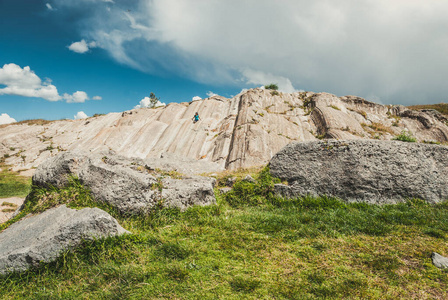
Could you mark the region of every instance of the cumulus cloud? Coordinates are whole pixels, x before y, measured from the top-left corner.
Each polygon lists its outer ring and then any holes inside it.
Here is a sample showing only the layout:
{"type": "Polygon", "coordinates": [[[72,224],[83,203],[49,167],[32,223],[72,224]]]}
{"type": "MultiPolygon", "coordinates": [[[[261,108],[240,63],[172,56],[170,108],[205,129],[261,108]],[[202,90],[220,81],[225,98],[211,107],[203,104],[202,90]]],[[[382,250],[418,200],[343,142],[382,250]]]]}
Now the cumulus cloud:
{"type": "Polygon", "coordinates": [[[194,96],[192,99],[192,101],[202,100],[202,98],[198,96],[194,96]]]}
{"type": "Polygon", "coordinates": [[[259,85],[259,84],[263,85],[274,84],[278,85],[280,91],[287,93],[292,93],[296,91],[289,79],[281,76],[276,76],[269,73],[247,69],[242,71],[243,78],[247,83],[252,84],[259,85]]]}
{"type": "Polygon", "coordinates": [[[31,70],[29,66],[23,68],[13,63],[5,64],[0,70],[0,85],[4,85],[5,87],[0,89],[0,95],[6,94],[11,95],[15,95],[29,97],[39,97],[49,101],[57,101],[61,99],[55,86],[51,84],[51,80],[47,80],[44,82],[31,70]]]}
{"type": "Polygon", "coordinates": [[[82,91],[77,91],[71,95],[66,93],[60,96],[56,87],[52,83],[52,79],[47,78],[43,82],[27,65],[23,68],[13,63],[5,64],[0,70],[0,86],[5,86],[4,88],[0,88],[0,95],[14,95],[28,97],[35,97],[42,98],[49,101],[54,101],[65,100],[70,103],[71,102],[82,103],[89,99],[87,93],[82,91]]]}
{"type": "Polygon", "coordinates": [[[386,102],[410,104],[414,102],[445,100],[448,89],[444,79],[448,77],[448,34],[447,1],[430,0],[396,1],[345,0],[335,1],[321,0],[309,1],[303,0],[265,1],[211,0],[207,1],[185,0],[140,0],[110,5],[110,13],[103,8],[105,4],[98,1],[79,1],[53,0],[59,6],[69,10],[77,7],[82,25],[84,39],[97,41],[116,61],[146,72],[179,75],[201,82],[244,87],[245,84],[267,84],[260,79],[274,79],[285,90],[301,89],[332,92],[340,95],[353,94],[366,97],[373,94],[386,102]]]}
{"type": "Polygon", "coordinates": [[[149,97],[145,97],[139,102],[140,103],[133,108],[135,109],[144,108],[148,108],[166,106],[166,104],[162,102],[158,101],[155,105],[156,106],[152,106],[151,102],[149,97]]]}
{"type": "Polygon", "coordinates": [[[87,100],[89,100],[88,94],[82,91],[77,91],[71,95],[64,93],[63,97],[67,102],[68,103],[83,103],[87,100]]]}
{"type": "Polygon", "coordinates": [[[68,49],[74,52],[82,54],[87,52],[92,48],[93,48],[97,47],[97,43],[94,41],[87,43],[83,38],[81,41],[72,43],[72,44],[68,46],[68,49]]]}
{"type": "Polygon", "coordinates": [[[0,116],[0,125],[13,123],[17,121],[16,120],[8,115],[9,114],[3,113],[0,116]]]}
{"type": "Polygon", "coordinates": [[[216,94],[211,91],[210,91],[205,94],[209,97],[217,96],[217,94],[216,94]]]}
{"type": "Polygon", "coordinates": [[[92,97],[92,100],[102,100],[102,97],[100,96],[96,96],[92,97]]]}
{"type": "Polygon", "coordinates": [[[83,119],[88,118],[88,115],[83,112],[84,111],[80,111],[75,115],[74,116],[74,120],[83,119]]]}

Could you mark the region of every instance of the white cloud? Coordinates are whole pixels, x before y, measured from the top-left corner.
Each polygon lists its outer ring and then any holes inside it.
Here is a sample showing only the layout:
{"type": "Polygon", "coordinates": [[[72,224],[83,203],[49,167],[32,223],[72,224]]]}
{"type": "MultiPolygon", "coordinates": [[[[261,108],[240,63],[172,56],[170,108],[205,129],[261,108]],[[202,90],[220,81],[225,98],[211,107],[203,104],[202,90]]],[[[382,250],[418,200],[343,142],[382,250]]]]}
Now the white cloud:
{"type": "MultiPolygon", "coordinates": [[[[139,105],[137,105],[133,108],[135,109],[153,107],[150,100],[152,100],[148,97],[144,97],[139,103],[139,105]]],[[[157,107],[166,106],[166,104],[162,102],[158,101],[154,107],[157,107]]]]}
{"type": "Polygon", "coordinates": [[[280,91],[287,93],[292,93],[296,91],[289,79],[281,76],[275,76],[269,73],[266,73],[249,69],[245,69],[247,70],[242,71],[243,76],[247,83],[257,85],[262,84],[263,86],[269,84],[273,83],[278,85],[280,91]]]}
{"type": "Polygon", "coordinates": [[[205,94],[209,97],[217,96],[217,94],[216,94],[211,91],[210,91],[205,94]]]}
{"type": "Polygon", "coordinates": [[[83,112],[84,111],[80,111],[75,115],[74,116],[74,120],[83,119],[88,118],[88,115],[83,112]]]}
{"type": "Polygon", "coordinates": [[[267,76],[276,78],[284,90],[291,90],[295,87],[316,91],[327,91],[341,95],[352,94],[366,97],[373,94],[390,103],[405,103],[444,100],[448,92],[448,85],[444,82],[448,76],[448,20],[445,13],[448,9],[448,1],[430,0],[376,0],[343,0],[337,1],[319,0],[311,1],[301,0],[267,1],[211,0],[207,1],[187,0],[139,0],[111,5],[109,13],[99,1],[52,0],[59,9],[70,9],[76,7],[80,12],[84,9],[85,13],[79,21],[83,21],[83,35],[85,39],[98,41],[98,45],[109,52],[116,61],[146,72],[157,73],[170,73],[193,79],[199,82],[243,87],[247,83],[267,84],[259,79],[267,76]]]}
{"type": "Polygon", "coordinates": [[[11,95],[15,95],[29,97],[39,97],[49,101],[55,101],[62,100],[58,93],[56,86],[51,84],[51,80],[47,80],[44,82],[31,70],[29,66],[23,68],[13,63],[9,64],[5,64],[0,70],[0,85],[4,85],[5,87],[0,89],[0,95],[6,94],[11,95]]]}
{"type": "Polygon", "coordinates": [[[94,41],[87,43],[83,38],[81,41],[72,43],[72,44],[68,46],[69,50],[70,50],[77,53],[85,53],[89,51],[89,49],[97,47],[97,43],[94,41]]]}
{"type": "Polygon", "coordinates": [[[88,94],[82,91],[77,91],[71,95],[64,93],[63,97],[67,102],[68,103],[83,103],[87,100],[89,100],[88,94]]]}
{"type": "Polygon", "coordinates": [[[192,101],[202,100],[202,98],[198,96],[194,96],[192,99],[192,101]]]}
{"type": "Polygon", "coordinates": [[[9,114],[3,113],[0,116],[0,125],[13,123],[17,121],[16,120],[8,115],[9,114]]]}
{"type": "Polygon", "coordinates": [[[46,78],[44,82],[31,70],[29,66],[23,68],[13,63],[9,64],[5,64],[0,70],[0,88],[2,84],[6,87],[0,89],[0,95],[14,95],[28,97],[35,97],[42,98],[49,101],[54,101],[65,100],[69,103],[75,102],[78,103],[82,103],[90,99],[85,91],[78,91],[72,94],[72,95],[65,93],[61,97],[59,94],[56,86],[52,85],[52,79],[46,78]]]}
{"type": "Polygon", "coordinates": [[[96,96],[92,97],[92,100],[102,100],[102,97],[100,96],[96,96]]]}
{"type": "Polygon", "coordinates": [[[51,10],[55,10],[51,5],[50,3],[46,3],[46,5],[47,9],[53,11],[51,10]]]}

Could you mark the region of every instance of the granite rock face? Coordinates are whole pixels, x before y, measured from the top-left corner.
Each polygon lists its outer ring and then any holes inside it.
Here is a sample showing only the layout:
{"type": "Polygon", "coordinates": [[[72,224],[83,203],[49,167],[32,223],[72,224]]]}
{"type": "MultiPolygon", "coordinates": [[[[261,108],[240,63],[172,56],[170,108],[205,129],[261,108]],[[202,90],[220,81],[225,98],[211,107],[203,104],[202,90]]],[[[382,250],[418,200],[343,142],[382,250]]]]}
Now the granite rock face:
{"type": "Polygon", "coordinates": [[[270,163],[271,174],[289,182],[287,186],[283,185],[276,186],[278,193],[289,197],[301,195],[324,195],[338,197],[350,202],[364,202],[381,204],[401,202],[413,198],[419,198],[433,203],[448,200],[448,147],[444,146],[393,141],[357,140],[340,141],[334,140],[292,143],[285,147],[273,157],[270,163]]]}
{"type": "Polygon", "coordinates": [[[129,233],[119,225],[115,219],[105,212],[97,208],[85,208],[80,210],[70,209],[64,205],[59,207],[48,210],[41,214],[32,216],[13,224],[4,231],[0,233],[0,275],[4,275],[12,272],[20,272],[25,271],[30,268],[38,266],[40,262],[50,262],[55,260],[62,252],[73,248],[80,245],[83,240],[113,236],[129,233]]]}
{"type": "Polygon", "coordinates": [[[123,214],[137,214],[149,212],[154,206],[159,205],[179,208],[183,210],[193,205],[208,205],[216,203],[213,189],[216,179],[199,176],[188,176],[175,172],[168,172],[156,169],[149,160],[131,159],[109,153],[105,154],[88,154],[81,152],[65,152],[55,157],[51,158],[39,166],[33,177],[33,185],[44,187],[51,186],[62,187],[67,184],[70,176],[76,176],[83,185],[90,189],[95,200],[108,204],[118,209],[123,214]]]}
{"type": "Polygon", "coordinates": [[[35,168],[48,158],[65,151],[81,150],[98,153],[111,150],[125,157],[136,157],[141,159],[167,157],[171,155],[182,158],[217,164],[220,168],[233,169],[264,165],[284,146],[295,141],[311,141],[320,138],[351,139],[375,139],[389,140],[406,129],[415,136],[418,141],[448,142],[448,130],[446,118],[436,111],[427,110],[417,111],[410,110],[403,106],[387,106],[373,103],[354,96],[339,97],[325,93],[299,92],[290,94],[284,93],[272,94],[270,90],[253,89],[242,93],[230,99],[216,96],[203,100],[180,103],[173,103],[156,109],[142,108],[119,113],[113,113],[81,120],[64,120],[49,122],[40,125],[16,124],[0,126],[0,157],[6,156],[6,164],[14,166],[15,170],[35,168]],[[202,120],[194,124],[191,119],[195,112],[199,113],[202,120]]]}

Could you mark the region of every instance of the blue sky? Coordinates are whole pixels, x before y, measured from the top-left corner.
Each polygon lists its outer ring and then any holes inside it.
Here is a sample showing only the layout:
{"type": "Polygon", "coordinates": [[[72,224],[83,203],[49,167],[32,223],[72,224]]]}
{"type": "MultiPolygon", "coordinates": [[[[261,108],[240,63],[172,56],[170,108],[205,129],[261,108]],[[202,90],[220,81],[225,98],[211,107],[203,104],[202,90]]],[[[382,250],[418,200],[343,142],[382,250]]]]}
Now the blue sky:
{"type": "Polygon", "coordinates": [[[78,91],[85,91],[89,97],[100,96],[101,100],[87,100],[82,103],[68,103],[64,100],[56,101],[49,101],[39,97],[28,97],[4,94],[0,95],[0,114],[5,113],[18,121],[37,118],[50,119],[72,119],[78,111],[83,111],[89,116],[98,113],[119,112],[131,109],[143,98],[153,92],[165,103],[191,101],[194,96],[206,98],[209,91],[227,96],[238,93],[242,88],[234,85],[217,85],[200,83],[171,74],[152,74],[134,68],[114,60],[106,50],[99,48],[92,49],[82,54],[70,51],[67,46],[82,39],[75,23],[70,23],[71,18],[65,19],[68,13],[61,17],[58,10],[51,11],[46,6],[47,1],[23,0],[0,0],[0,66],[13,63],[23,68],[27,66],[41,79],[50,78],[60,94],[66,93],[72,94],[78,91]]]}
{"type": "Polygon", "coordinates": [[[0,119],[13,118],[17,121],[36,118],[51,119],[73,118],[81,110],[88,116],[98,113],[118,112],[131,109],[152,91],[165,103],[189,101],[195,96],[206,98],[211,92],[227,97],[237,94],[244,88],[250,88],[274,82],[285,92],[303,90],[319,92],[323,91],[340,95],[356,95],[384,104],[410,104],[447,102],[448,86],[445,81],[448,76],[448,2],[433,0],[356,1],[298,0],[269,1],[257,0],[207,0],[0,0],[0,119]]]}

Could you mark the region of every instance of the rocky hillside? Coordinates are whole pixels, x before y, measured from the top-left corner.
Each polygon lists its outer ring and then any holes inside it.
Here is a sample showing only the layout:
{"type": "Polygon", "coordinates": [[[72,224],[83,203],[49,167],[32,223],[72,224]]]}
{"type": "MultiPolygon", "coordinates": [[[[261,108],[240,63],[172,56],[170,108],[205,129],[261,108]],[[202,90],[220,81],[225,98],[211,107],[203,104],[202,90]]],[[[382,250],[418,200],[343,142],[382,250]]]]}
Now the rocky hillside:
{"type": "Polygon", "coordinates": [[[215,163],[221,168],[233,169],[265,164],[283,147],[293,141],[313,140],[326,138],[347,139],[377,139],[390,140],[405,130],[409,132],[420,142],[448,142],[447,117],[434,110],[411,110],[403,106],[388,106],[376,104],[354,96],[337,97],[327,93],[300,92],[289,94],[254,88],[229,99],[217,95],[204,100],[180,103],[172,103],[165,107],[154,109],[145,108],[132,110],[121,113],[113,113],[81,120],[67,120],[55,121],[45,124],[12,124],[0,127],[0,157],[9,165],[13,165],[15,170],[36,168],[42,161],[63,151],[80,149],[94,152],[113,151],[124,156],[141,158],[158,157],[169,155],[215,163]],[[195,112],[199,112],[201,120],[194,125],[192,118],[195,112]]]}

